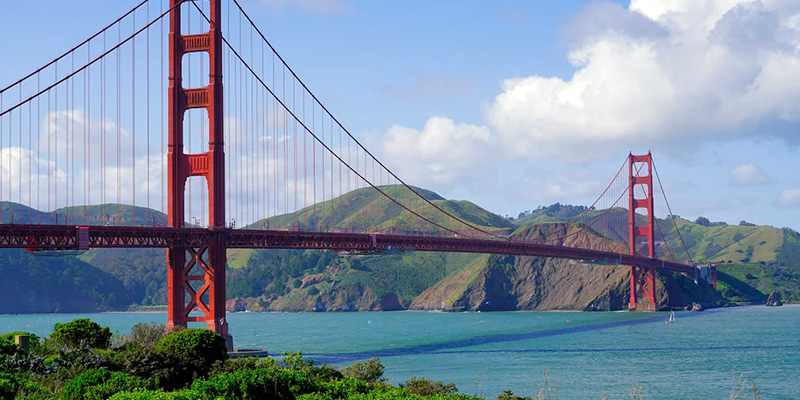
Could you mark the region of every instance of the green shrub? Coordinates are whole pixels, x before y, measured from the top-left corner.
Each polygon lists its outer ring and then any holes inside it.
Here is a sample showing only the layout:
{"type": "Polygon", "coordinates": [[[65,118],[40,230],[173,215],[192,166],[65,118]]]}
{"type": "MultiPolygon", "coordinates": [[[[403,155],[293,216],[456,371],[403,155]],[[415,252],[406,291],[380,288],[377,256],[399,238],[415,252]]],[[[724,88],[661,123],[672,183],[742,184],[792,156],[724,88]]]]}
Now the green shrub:
{"type": "MultiPolygon", "coordinates": [[[[419,400],[424,398],[409,392],[407,389],[381,385],[369,385],[372,389],[366,393],[356,392],[349,392],[346,397],[338,397],[331,392],[321,392],[306,394],[298,396],[297,400],[337,400],[341,398],[345,398],[348,400],[419,400]]],[[[451,394],[447,395],[439,394],[435,394],[423,399],[430,400],[484,400],[475,396],[469,396],[461,394],[451,394]]]]}
{"type": "Polygon", "coordinates": [[[208,398],[201,393],[193,390],[183,390],[170,392],[166,392],[159,390],[134,390],[136,391],[120,392],[110,397],[109,400],[207,400],[208,398]]]}
{"type": "Polygon", "coordinates": [[[308,368],[313,366],[314,362],[311,360],[307,362],[303,360],[301,351],[295,352],[282,352],[281,355],[282,357],[279,365],[282,367],[297,370],[304,370],[308,368]]]}
{"type": "Polygon", "coordinates": [[[140,347],[145,348],[154,348],[159,341],[165,336],[166,328],[164,324],[152,322],[153,323],[140,323],[133,326],[129,335],[125,336],[115,344],[115,347],[120,348],[140,347]]]}
{"type": "Polygon", "coordinates": [[[11,356],[17,353],[18,349],[14,342],[8,340],[0,337],[0,356],[6,355],[11,356]]]}
{"type": "Polygon", "coordinates": [[[117,356],[113,353],[102,351],[95,353],[96,349],[89,348],[84,343],[79,346],[71,349],[64,348],[58,351],[56,356],[51,357],[45,360],[45,363],[51,366],[57,371],[62,371],[71,370],[76,376],[87,370],[94,369],[106,369],[111,368],[115,363],[115,359],[111,359],[117,356]]]}
{"type": "Polygon", "coordinates": [[[342,379],[322,383],[318,393],[325,395],[325,397],[333,399],[343,399],[348,398],[356,394],[364,394],[368,393],[372,390],[372,386],[368,382],[350,377],[345,377],[342,379]]]}
{"type": "Polygon", "coordinates": [[[152,378],[156,380],[159,386],[167,390],[171,390],[184,387],[191,383],[197,368],[195,364],[191,361],[180,357],[168,351],[155,349],[140,348],[134,350],[121,352],[118,358],[118,367],[122,370],[132,375],[144,378],[152,378]]]}
{"type": "Polygon", "coordinates": [[[54,327],[54,331],[50,337],[51,343],[57,347],[65,347],[70,349],[78,347],[82,344],[92,348],[108,349],[112,334],[108,327],[102,327],[98,324],[88,319],[76,319],[67,323],[56,323],[54,327]]]}
{"type": "Polygon", "coordinates": [[[435,394],[448,395],[459,392],[454,382],[445,384],[441,381],[432,381],[428,379],[414,376],[399,386],[406,388],[410,393],[422,396],[430,396],[435,394]]]}
{"type": "Polygon", "coordinates": [[[15,337],[18,335],[28,335],[30,338],[30,349],[32,353],[39,353],[42,347],[39,336],[32,334],[28,332],[20,331],[15,331],[0,335],[0,339],[5,339],[15,343],[15,337]]]}
{"type": "Polygon", "coordinates": [[[524,397],[516,395],[511,391],[509,390],[504,390],[501,394],[497,396],[497,400],[533,400],[530,396],[526,396],[524,397]]]}
{"type": "Polygon", "coordinates": [[[0,373],[0,399],[14,399],[20,386],[20,381],[18,377],[12,374],[8,373],[0,373]]]}
{"type": "Polygon", "coordinates": [[[199,367],[201,374],[207,373],[216,361],[227,359],[227,349],[225,341],[219,334],[207,329],[190,328],[174,332],[166,336],[159,340],[155,347],[155,349],[169,352],[181,358],[191,360],[199,367]]]}
{"type": "Polygon", "coordinates": [[[322,366],[316,367],[309,367],[306,371],[312,379],[318,382],[323,382],[336,381],[341,379],[345,377],[343,373],[336,368],[323,364],[322,366]]]}
{"type": "Polygon", "coordinates": [[[372,358],[364,362],[360,361],[348,366],[344,369],[344,375],[368,382],[372,382],[372,383],[385,381],[382,377],[386,368],[378,358],[372,358]]]}
{"type": "Polygon", "coordinates": [[[300,394],[316,392],[320,386],[311,379],[306,372],[302,371],[282,368],[271,368],[267,369],[246,370],[215,375],[207,380],[199,380],[194,382],[190,388],[202,393],[211,398],[236,399],[288,399],[293,400],[300,394]]]}
{"type": "Polygon", "coordinates": [[[36,355],[18,353],[13,356],[0,356],[0,373],[10,373],[14,374],[25,373],[32,373],[38,375],[45,375],[54,372],[54,367],[51,365],[46,363],[44,358],[36,355]]]}
{"type": "Polygon", "coordinates": [[[52,399],[55,397],[53,393],[44,388],[40,382],[36,382],[29,380],[21,380],[20,385],[14,398],[16,400],[35,400],[52,399]]]}
{"type": "Polygon", "coordinates": [[[235,359],[220,360],[214,363],[210,371],[209,375],[212,376],[222,373],[237,372],[235,371],[246,370],[265,369],[275,367],[277,363],[275,359],[271,358],[266,358],[262,360],[256,357],[244,357],[235,359]]]}
{"type": "Polygon", "coordinates": [[[62,394],[65,399],[72,400],[86,399],[85,400],[105,399],[119,392],[126,391],[130,391],[138,388],[151,389],[155,388],[155,384],[154,380],[135,377],[123,372],[113,372],[103,369],[94,369],[83,373],[67,383],[64,388],[62,394]]]}
{"type": "Polygon", "coordinates": [[[283,357],[278,365],[281,367],[296,370],[301,370],[306,372],[312,380],[319,382],[324,382],[341,379],[345,376],[336,368],[324,364],[321,366],[314,366],[314,360],[305,361],[302,357],[302,352],[282,352],[281,355],[283,357]]]}

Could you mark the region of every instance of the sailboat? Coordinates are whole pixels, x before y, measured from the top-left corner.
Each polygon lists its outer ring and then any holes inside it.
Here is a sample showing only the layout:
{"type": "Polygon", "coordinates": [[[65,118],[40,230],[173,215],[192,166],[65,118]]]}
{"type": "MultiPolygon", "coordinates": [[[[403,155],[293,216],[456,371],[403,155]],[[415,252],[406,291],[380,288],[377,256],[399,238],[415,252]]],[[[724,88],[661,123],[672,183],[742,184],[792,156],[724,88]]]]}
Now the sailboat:
{"type": "Polygon", "coordinates": [[[674,323],[675,321],[675,316],[674,311],[671,311],[671,313],[668,320],[664,322],[669,323],[674,323]]]}

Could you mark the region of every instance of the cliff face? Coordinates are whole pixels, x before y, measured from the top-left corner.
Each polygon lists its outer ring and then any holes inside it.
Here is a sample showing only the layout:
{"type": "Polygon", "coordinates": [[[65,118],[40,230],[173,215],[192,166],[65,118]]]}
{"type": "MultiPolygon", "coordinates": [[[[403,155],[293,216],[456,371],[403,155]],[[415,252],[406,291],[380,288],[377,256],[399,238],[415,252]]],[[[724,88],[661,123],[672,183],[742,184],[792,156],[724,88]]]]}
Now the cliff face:
{"type": "Polygon", "coordinates": [[[623,289],[628,272],[627,267],[614,267],[582,264],[575,261],[543,258],[502,256],[487,256],[482,263],[449,278],[430,288],[414,299],[410,308],[423,310],[474,311],[545,310],[600,310],[621,309],[625,301],[623,289]]]}
{"type": "MultiPolygon", "coordinates": [[[[545,310],[619,310],[627,308],[629,297],[629,267],[586,263],[573,260],[492,255],[484,257],[476,263],[448,277],[425,291],[412,301],[410,308],[421,310],[474,311],[545,310]]],[[[693,301],[719,305],[723,300],[712,290],[699,288],[687,277],[676,277],[669,273],[661,273],[657,278],[657,291],[661,307],[684,307],[693,301]]],[[[574,231],[564,239],[564,246],[578,246],[610,251],[625,252],[624,245],[610,241],[592,233],[574,231]]],[[[522,228],[514,234],[521,238],[532,238],[541,236],[546,231],[552,231],[552,227],[532,226],[522,228]]]]}

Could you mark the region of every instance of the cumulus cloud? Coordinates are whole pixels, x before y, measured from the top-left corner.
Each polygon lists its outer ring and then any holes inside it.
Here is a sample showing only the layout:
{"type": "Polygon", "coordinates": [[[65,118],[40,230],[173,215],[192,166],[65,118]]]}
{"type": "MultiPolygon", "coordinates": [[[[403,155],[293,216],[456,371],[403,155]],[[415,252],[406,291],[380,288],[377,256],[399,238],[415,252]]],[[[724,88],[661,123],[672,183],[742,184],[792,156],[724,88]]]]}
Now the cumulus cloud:
{"type": "Polygon", "coordinates": [[[496,151],[491,132],[488,127],[459,123],[445,117],[437,116],[429,119],[421,130],[399,126],[392,126],[385,135],[381,147],[382,158],[391,165],[400,165],[404,170],[401,176],[414,176],[413,183],[420,185],[433,184],[446,185],[458,179],[491,176],[487,161],[496,151]]]}
{"type": "Polygon", "coordinates": [[[730,170],[730,176],[732,184],[741,185],[756,185],[770,182],[770,178],[752,164],[742,164],[730,170]]]}
{"type": "MultiPolygon", "coordinates": [[[[800,118],[800,2],[789,0],[632,0],[628,9],[615,4],[595,3],[585,8],[566,29],[570,46],[567,56],[575,71],[569,77],[521,76],[503,80],[500,93],[487,105],[482,129],[496,142],[491,160],[535,159],[579,163],[602,161],[618,157],[622,151],[651,149],[681,151],[698,147],[705,141],[745,136],[768,136],[790,141],[799,140],[790,130],[776,131],[762,128],[779,123],[795,124],[800,118]]],[[[413,158],[416,164],[430,163],[437,159],[429,152],[423,157],[413,158]]],[[[386,142],[396,140],[395,136],[387,134],[386,142]]],[[[450,150],[440,146],[442,157],[450,150]]],[[[393,127],[395,133],[403,128],[393,127]]]]}
{"type": "Polygon", "coordinates": [[[584,161],[607,158],[626,147],[694,146],[707,137],[739,135],[752,124],[771,119],[798,121],[800,107],[800,31],[798,27],[800,8],[787,6],[788,2],[727,1],[707,0],[641,1],[633,0],[628,11],[609,5],[597,5],[587,8],[576,20],[574,29],[581,34],[569,53],[569,59],[576,70],[569,79],[535,76],[508,79],[503,82],[503,90],[489,107],[486,119],[504,142],[521,156],[525,154],[540,158],[584,161]]]}
{"type": "Polygon", "coordinates": [[[775,205],[788,208],[793,207],[800,207],[800,188],[796,189],[788,189],[782,190],[775,205]]]}

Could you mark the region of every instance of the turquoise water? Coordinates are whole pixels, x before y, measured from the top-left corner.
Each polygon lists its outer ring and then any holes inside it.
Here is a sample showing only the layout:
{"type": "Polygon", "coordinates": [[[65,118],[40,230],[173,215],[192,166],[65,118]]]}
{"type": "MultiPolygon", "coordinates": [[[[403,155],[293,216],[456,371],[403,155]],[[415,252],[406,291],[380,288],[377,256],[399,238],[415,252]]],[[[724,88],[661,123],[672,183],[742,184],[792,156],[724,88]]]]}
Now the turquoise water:
{"type": "MultiPolygon", "coordinates": [[[[386,366],[386,375],[395,385],[415,375],[457,384],[460,392],[492,398],[507,388],[516,394],[535,396],[541,386],[544,369],[549,371],[549,383],[559,386],[559,399],[622,399],[633,384],[644,390],[645,398],[664,399],[729,399],[735,382],[743,373],[748,382],[756,380],[764,399],[800,398],[800,304],[774,308],[757,306],[712,310],[700,313],[678,312],[676,323],[666,325],[667,313],[591,312],[434,313],[428,312],[319,313],[230,313],[231,333],[237,348],[265,348],[273,353],[302,350],[306,358],[344,366],[358,359],[380,357],[386,366]]],[[[54,323],[87,317],[122,333],[138,322],[166,322],[166,313],[105,313],[97,314],[0,315],[0,331],[25,330],[42,335],[49,334],[54,323]]]]}

